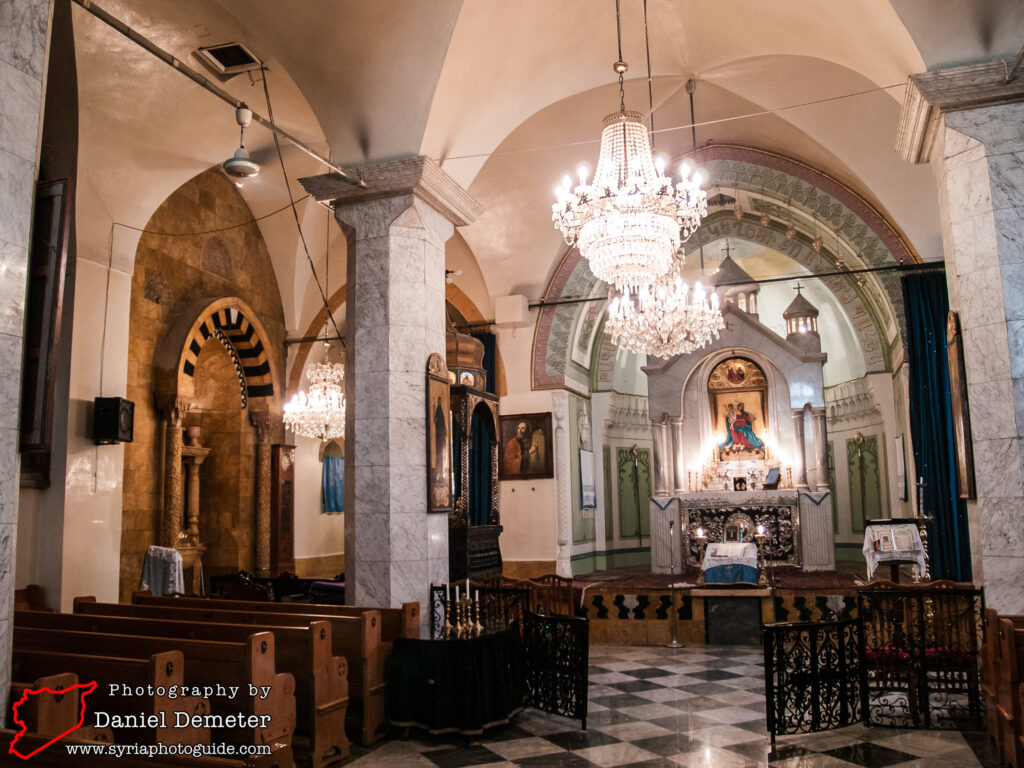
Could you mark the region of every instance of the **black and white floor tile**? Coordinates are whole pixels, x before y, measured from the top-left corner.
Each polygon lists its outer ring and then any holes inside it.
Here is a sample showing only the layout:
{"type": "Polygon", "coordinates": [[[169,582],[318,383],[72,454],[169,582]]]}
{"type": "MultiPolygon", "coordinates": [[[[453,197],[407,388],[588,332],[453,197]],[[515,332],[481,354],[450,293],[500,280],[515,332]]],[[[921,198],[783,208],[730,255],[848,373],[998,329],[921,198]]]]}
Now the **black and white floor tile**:
{"type": "Polygon", "coordinates": [[[693,647],[676,650],[658,647],[596,645],[591,647],[588,731],[579,731],[579,722],[532,710],[523,711],[510,725],[494,729],[477,738],[436,737],[413,731],[407,738],[392,740],[347,762],[353,768],[513,768],[518,765],[527,768],[745,768],[764,765],[779,768],[992,768],[996,765],[985,735],[942,731],[909,731],[856,726],[820,734],[780,737],[772,753],[765,719],[763,661],[760,647],[693,647]]]}

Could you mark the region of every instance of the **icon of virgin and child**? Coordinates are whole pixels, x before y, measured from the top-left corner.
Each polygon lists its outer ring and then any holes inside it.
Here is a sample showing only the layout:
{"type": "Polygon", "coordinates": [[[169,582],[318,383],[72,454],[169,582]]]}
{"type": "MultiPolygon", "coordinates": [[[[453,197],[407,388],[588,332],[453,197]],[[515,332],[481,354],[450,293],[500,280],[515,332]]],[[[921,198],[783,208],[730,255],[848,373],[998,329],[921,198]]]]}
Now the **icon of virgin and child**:
{"type": "Polygon", "coordinates": [[[746,411],[743,401],[738,401],[734,404],[730,402],[726,408],[725,418],[726,438],[718,447],[722,453],[759,452],[763,454],[765,447],[764,443],[755,433],[753,424],[755,417],[746,411]]]}

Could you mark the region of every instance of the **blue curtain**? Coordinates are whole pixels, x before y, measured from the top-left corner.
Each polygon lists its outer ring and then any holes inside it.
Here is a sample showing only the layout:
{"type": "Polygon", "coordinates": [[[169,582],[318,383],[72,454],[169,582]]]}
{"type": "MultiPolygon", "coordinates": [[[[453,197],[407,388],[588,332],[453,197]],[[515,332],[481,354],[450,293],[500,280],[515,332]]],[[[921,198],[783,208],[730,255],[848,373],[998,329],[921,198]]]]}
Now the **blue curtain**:
{"type": "Polygon", "coordinates": [[[924,482],[924,510],[934,518],[929,531],[929,551],[932,578],[970,581],[972,577],[966,503],[958,495],[955,448],[945,332],[948,304],[945,274],[940,271],[903,276],[902,283],[909,351],[910,426],[917,474],[924,482]]]}
{"type": "Polygon", "coordinates": [[[486,391],[489,393],[496,393],[496,334],[485,332],[478,332],[471,335],[483,343],[484,351],[482,364],[486,375],[486,391]]]}
{"type": "Polygon", "coordinates": [[[490,451],[490,436],[483,419],[478,411],[474,411],[471,422],[470,467],[470,525],[487,525],[489,521],[491,486],[490,451]]]}
{"type": "Polygon", "coordinates": [[[344,511],[344,457],[324,456],[322,468],[322,484],[323,508],[325,513],[340,513],[344,511]]]}

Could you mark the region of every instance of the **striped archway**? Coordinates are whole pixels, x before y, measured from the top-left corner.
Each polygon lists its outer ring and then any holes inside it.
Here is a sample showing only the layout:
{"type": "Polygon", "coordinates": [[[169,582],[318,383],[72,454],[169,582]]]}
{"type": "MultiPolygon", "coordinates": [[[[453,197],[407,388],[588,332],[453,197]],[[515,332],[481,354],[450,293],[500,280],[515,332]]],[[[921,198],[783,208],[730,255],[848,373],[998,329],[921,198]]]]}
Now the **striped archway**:
{"type": "Polygon", "coordinates": [[[268,337],[254,310],[239,298],[227,297],[213,300],[201,299],[187,306],[167,332],[158,350],[155,362],[157,402],[188,404],[194,394],[194,378],[197,360],[204,346],[210,342],[221,344],[229,354],[237,372],[241,408],[256,411],[275,412],[275,373],[268,352],[268,337]]]}

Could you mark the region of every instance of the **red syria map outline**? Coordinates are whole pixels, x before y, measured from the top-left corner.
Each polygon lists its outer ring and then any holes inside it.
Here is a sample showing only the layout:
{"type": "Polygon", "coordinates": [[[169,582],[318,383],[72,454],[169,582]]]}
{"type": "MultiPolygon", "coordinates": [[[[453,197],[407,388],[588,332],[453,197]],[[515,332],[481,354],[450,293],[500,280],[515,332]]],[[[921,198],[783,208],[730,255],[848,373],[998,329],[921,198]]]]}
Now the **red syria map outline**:
{"type": "Polygon", "coordinates": [[[26,760],[58,741],[79,728],[83,726],[86,712],[85,705],[85,696],[94,691],[97,686],[97,681],[86,683],[77,684],[64,689],[54,691],[48,688],[42,688],[37,690],[26,689],[20,700],[13,704],[13,721],[21,728],[11,742],[9,748],[9,753],[26,760]],[[75,726],[56,736],[27,755],[22,754],[16,750],[15,744],[27,732],[27,726],[18,716],[18,707],[28,700],[29,695],[35,695],[46,692],[57,695],[68,693],[76,689],[81,689],[80,698],[80,720],[75,726]]]}

